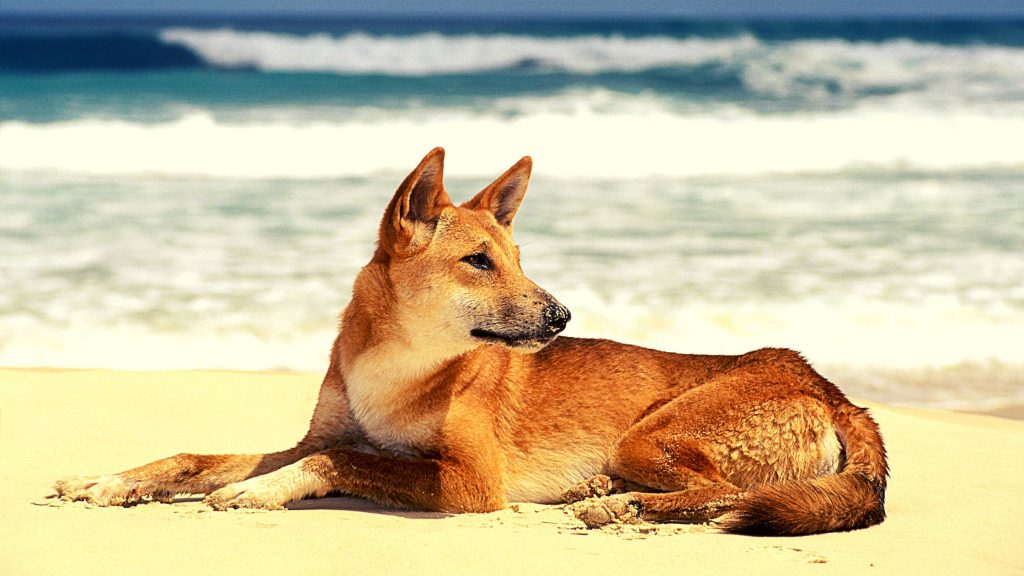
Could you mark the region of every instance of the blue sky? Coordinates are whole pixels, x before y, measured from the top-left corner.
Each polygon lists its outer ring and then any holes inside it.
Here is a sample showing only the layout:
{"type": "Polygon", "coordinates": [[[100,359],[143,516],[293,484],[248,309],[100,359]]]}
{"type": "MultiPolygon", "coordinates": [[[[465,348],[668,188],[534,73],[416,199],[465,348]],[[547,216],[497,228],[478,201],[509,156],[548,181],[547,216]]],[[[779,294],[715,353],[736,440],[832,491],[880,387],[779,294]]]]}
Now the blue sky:
{"type": "Polygon", "coordinates": [[[4,0],[0,4],[1,12],[70,13],[91,13],[128,12],[148,14],[187,13],[227,13],[242,14],[295,13],[410,15],[439,14],[474,15],[612,15],[646,16],[663,15],[694,16],[782,16],[805,15],[832,16],[856,15],[867,16],[947,16],[1024,15],[1024,0],[783,0],[769,1],[741,0],[733,1],[711,0],[593,0],[572,3],[547,0],[518,0],[503,2],[480,0],[351,0],[342,2],[325,0],[4,0]]]}

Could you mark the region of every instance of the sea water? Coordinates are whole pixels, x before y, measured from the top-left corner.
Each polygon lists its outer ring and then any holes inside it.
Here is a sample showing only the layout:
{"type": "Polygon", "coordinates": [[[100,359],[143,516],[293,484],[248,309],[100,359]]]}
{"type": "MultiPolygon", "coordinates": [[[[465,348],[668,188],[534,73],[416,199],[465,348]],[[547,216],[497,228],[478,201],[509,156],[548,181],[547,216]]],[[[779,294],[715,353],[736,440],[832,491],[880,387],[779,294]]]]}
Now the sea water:
{"type": "Polygon", "coordinates": [[[262,20],[221,18],[124,20],[5,18],[0,29],[0,365],[137,369],[204,368],[322,370],[355,274],[370,259],[382,210],[402,178],[435,145],[447,148],[446,183],[454,200],[466,199],[525,154],[535,158],[534,179],[515,224],[525,272],[573,310],[568,335],[603,337],[681,352],[734,354],[769,345],[797,348],[823,373],[853,395],[894,404],[1015,413],[1024,407],[1024,21],[729,21],[262,20]]]}

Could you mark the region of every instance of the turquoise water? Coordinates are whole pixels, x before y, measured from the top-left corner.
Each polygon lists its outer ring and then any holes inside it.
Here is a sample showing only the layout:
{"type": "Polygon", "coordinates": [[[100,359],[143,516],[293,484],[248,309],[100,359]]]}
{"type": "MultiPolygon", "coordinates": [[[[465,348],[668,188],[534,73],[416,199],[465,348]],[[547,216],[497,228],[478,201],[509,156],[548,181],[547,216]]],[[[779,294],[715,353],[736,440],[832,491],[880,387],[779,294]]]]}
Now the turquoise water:
{"type": "Polygon", "coordinates": [[[0,71],[0,365],[322,370],[354,275],[372,253],[379,216],[402,176],[434,145],[447,147],[447,182],[453,198],[466,198],[526,153],[535,157],[534,179],[515,226],[526,272],[574,311],[568,334],[606,337],[683,352],[736,353],[767,345],[797,348],[850,393],[892,403],[976,410],[1016,409],[1024,406],[1024,152],[1024,23],[990,23],[536,23],[502,27],[486,22],[361,23],[150,21],[123,25],[163,59],[173,46],[192,64],[129,66],[111,49],[100,67],[67,56],[69,37],[116,49],[117,36],[94,21],[6,25],[0,39],[44,38],[53,52],[49,67],[24,71],[25,59],[4,51],[0,71]]]}

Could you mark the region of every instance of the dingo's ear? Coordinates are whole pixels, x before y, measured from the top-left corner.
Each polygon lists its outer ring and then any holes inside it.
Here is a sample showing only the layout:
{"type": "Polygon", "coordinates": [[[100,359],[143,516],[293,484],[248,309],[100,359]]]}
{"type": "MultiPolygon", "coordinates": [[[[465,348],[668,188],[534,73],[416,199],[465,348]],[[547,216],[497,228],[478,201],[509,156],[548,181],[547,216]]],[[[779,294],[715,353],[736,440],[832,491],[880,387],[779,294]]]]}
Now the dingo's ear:
{"type": "Polygon", "coordinates": [[[506,227],[510,227],[513,219],[524,197],[530,178],[532,167],[532,159],[527,155],[518,162],[473,198],[462,205],[462,207],[475,210],[489,210],[500,224],[506,227]]]}
{"type": "Polygon", "coordinates": [[[417,223],[435,223],[444,207],[452,205],[443,185],[443,172],[444,150],[439,147],[431,150],[401,184],[387,207],[380,228],[380,244],[383,249],[401,249],[414,239],[417,223]]]}

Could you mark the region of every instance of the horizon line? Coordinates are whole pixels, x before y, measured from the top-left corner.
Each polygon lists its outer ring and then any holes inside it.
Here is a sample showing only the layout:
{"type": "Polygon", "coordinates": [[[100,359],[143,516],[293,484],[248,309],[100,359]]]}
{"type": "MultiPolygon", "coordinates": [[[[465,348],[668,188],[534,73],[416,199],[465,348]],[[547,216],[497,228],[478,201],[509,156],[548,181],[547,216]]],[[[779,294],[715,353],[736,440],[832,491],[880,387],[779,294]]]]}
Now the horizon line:
{"type": "Polygon", "coordinates": [[[969,13],[925,12],[901,12],[897,13],[865,12],[814,13],[810,12],[773,12],[759,11],[742,13],[738,12],[689,13],[675,12],[641,14],[612,11],[582,14],[567,12],[528,12],[506,13],[491,11],[471,13],[412,11],[392,12],[313,10],[288,12],[277,10],[226,11],[222,10],[184,11],[167,10],[151,11],[136,10],[78,11],[37,10],[29,11],[0,9],[0,18],[98,19],[103,18],[279,18],[287,20],[334,18],[350,18],[399,20],[569,20],[578,21],[597,20],[669,21],[674,20],[767,21],[776,20],[860,21],[902,20],[907,21],[970,21],[1003,19],[1024,20],[1024,10],[1017,11],[969,13]]]}

